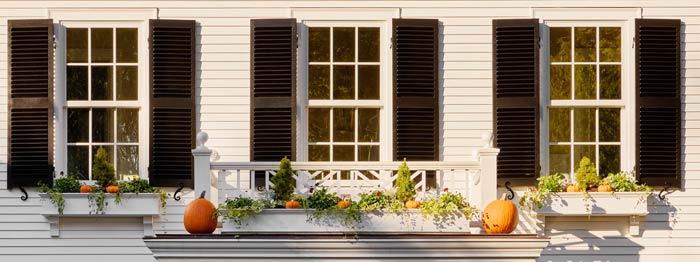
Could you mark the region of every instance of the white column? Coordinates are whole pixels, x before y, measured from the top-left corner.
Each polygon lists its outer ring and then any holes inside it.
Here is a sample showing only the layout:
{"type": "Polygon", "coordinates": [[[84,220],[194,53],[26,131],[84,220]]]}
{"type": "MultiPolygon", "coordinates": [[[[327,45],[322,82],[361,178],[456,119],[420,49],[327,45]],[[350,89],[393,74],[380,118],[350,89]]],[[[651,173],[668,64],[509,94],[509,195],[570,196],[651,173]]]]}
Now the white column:
{"type": "Polygon", "coordinates": [[[208,134],[204,132],[199,132],[197,135],[196,148],[191,151],[194,157],[194,183],[195,197],[199,195],[202,191],[207,190],[207,198],[211,199],[211,194],[212,190],[211,186],[210,169],[210,158],[213,151],[208,148],[205,145],[208,139],[208,134]]]}
{"type": "Polygon", "coordinates": [[[489,132],[482,135],[482,139],[484,140],[484,146],[478,150],[478,159],[481,170],[478,181],[481,184],[475,188],[481,192],[476,197],[481,201],[476,201],[477,208],[482,209],[492,201],[497,199],[497,157],[500,150],[492,147],[493,136],[491,132],[489,132]]]}

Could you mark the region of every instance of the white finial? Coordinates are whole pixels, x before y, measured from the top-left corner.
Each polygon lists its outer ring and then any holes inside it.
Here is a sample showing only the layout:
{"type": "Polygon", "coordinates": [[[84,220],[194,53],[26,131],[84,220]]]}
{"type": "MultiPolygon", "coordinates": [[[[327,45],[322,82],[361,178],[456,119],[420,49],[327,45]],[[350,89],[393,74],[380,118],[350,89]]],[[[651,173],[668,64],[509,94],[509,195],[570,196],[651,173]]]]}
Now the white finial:
{"type": "Polygon", "coordinates": [[[196,143],[197,149],[206,149],[206,147],[205,145],[208,140],[208,135],[206,132],[202,131],[201,131],[197,134],[196,139],[196,143]]]}
{"type": "Polygon", "coordinates": [[[483,148],[491,148],[493,147],[492,142],[493,144],[493,133],[489,131],[482,133],[482,137],[483,148]]]}

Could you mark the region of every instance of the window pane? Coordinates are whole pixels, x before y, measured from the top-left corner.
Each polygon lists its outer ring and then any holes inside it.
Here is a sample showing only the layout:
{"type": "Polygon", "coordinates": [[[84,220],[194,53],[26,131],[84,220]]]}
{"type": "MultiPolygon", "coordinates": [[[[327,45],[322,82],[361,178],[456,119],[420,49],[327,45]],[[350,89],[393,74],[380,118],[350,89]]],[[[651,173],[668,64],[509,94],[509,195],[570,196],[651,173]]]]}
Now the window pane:
{"type": "Polygon", "coordinates": [[[600,65],[600,99],[621,99],[621,78],[620,65],[600,65]]]}
{"type": "Polygon", "coordinates": [[[113,76],[112,77],[113,71],[111,66],[92,66],[92,77],[91,81],[92,87],[92,100],[112,100],[113,88],[113,82],[112,84],[113,76]]]}
{"type": "Polygon", "coordinates": [[[579,168],[579,165],[581,160],[584,156],[589,158],[593,164],[594,165],[595,165],[596,157],[595,146],[593,145],[575,145],[574,148],[574,153],[575,167],[574,171],[579,168]]]}
{"type": "Polygon", "coordinates": [[[355,62],[355,28],[333,28],[333,62],[355,62]]]}
{"type": "Polygon", "coordinates": [[[549,170],[550,174],[558,173],[571,173],[570,168],[570,145],[550,145],[549,150],[549,170]]]}
{"type": "Polygon", "coordinates": [[[574,142],[595,142],[595,108],[575,108],[574,111],[574,142]]]}
{"type": "Polygon", "coordinates": [[[309,65],[309,81],[308,93],[309,99],[330,99],[330,66],[326,65],[309,65]]]}
{"type": "Polygon", "coordinates": [[[88,62],[88,28],[66,28],[66,61],[69,63],[84,63],[88,62]]]}
{"type": "Polygon", "coordinates": [[[138,36],[136,28],[116,28],[117,51],[116,49],[117,62],[122,63],[136,63],[138,60],[138,36]]]}
{"type": "Polygon", "coordinates": [[[124,180],[128,177],[138,176],[138,146],[118,146],[117,149],[117,179],[124,180]]]}
{"type": "Polygon", "coordinates": [[[92,142],[114,142],[114,114],[113,116],[114,109],[104,108],[93,108],[92,111],[92,142]]]}
{"type": "Polygon", "coordinates": [[[309,62],[330,62],[330,28],[310,27],[309,30],[309,62]]]}
{"type": "Polygon", "coordinates": [[[359,146],[358,147],[358,161],[379,161],[379,145],[361,145],[359,146]]]}
{"type": "Polygon", "coordinates": [[[98,149],[101,147],[103,147],[106,152],[107,152],[108,156],[108,162],[114,165],[114,147],[112,146],[103,146],[92,146],[92,162],[93,168],[95,163],[95,159],[98,149]]]}
{"type": "Polygon", "coordinates": [[[575,62],[596,62],[596,27],[576,27],[574,32],[575,38],[575,62]]]}
{"type": "Polygon", "coordinates": [[[89,154],[87,146],[67,146],[67,163],[68,175],[72,176],[76,176],[79,180],[88,180],[89,172],[88,170],[89,160],[88,156],[89,154]]]}
{"type": "Polygon", "coordinates": [[[117,66],[117,100],[138,100],[138,71],[136,66],[117,66]]]}
{"type": "Polygon", "coordinates": [[[571,100],[571,65],[552,65],[550,71],[550,98],[554,100],[555,99],[560,99],[571,100]]]}
{"type": "Polygon", "coordinates": [[[616,173],[620,171],[620,146],[614,145],[600,145],[599,147],[600,151],[599,155],[600,161],[600,169],[599,174],[604,177],[608,174],[612,173],[616,173]]]}
{"type": "Polygon", "coordinates": [[[138,142],[138,114],[139,110],[132,108],[118,108],[117,111],[117,132],[118,142],[138,142]]]}
{"type": "Polygon", "coordinates": [[[330,142],[330,108],[309,108],[309,142],[330,142]]]}
{"type": "Polygon", "coordinates": [[[91,28],[91,50],[92,62],[112,62],[113,53],[112,49],[113,41],[113,29],[109,28],[91,28]]]}
{"type": "Polygon", "coordinates": [[[68,109],[67,111],[68,117],[67,115],[68,126],[71,128],[67,128],[67,142],[71,143],[78,142],[88,142],[89,137],[88,133],[89,123],[89,109],[79,109],[68,109]]]}
{"type": "Polygon", "coordinates": [[[549,138],[550,142],[570,142],[570,108],[549,108],[549,130],[550,134],[549,138]]]}
{"type": "Polygon", "coordinates": [[[355,78],[354,66],[350,65],[335,65],[333,69],[333,99],[355,99],[355,94],[354,88],[355,82],[354,78],[355,78]]]}
{"type": "Polygon", "coordinates": [[[600,61],[605,62],[621,62],[621,28],[617,27],[599,27],[600,33],[599,39],[600,41],[600,61]]]}
{"type": "Polygon", "coordinates": [[[67,100],[88,100],[88,66],[66,66],[66,86],[67,84],[66,96],[67,100]]]}
{"type": "Polygon", "coordinates": [[[333,148],[333,161],[355,161],[354,154],[355,149],[353,145],[334,145],[333,148]]]}
{"type": "Polygon", "coordinates": [[[359,99],[379,99],[379,86],[380,76],[379,70],[380,70],[378,65],[359,65],[358,68],[358,93],[359,99]]]}
{"type": "Polygon", "coordinates": [[[379,142],[379,120],[380,116],[379,113],[379,109],[365,108],[361,108],[357,110],[359,115],[358,132],[358,142],[379,142]]]}
{"type": "Polygon", "coordinates": [[[326,145],[309,145],[309,161],[330,161],[330,146],[326,145]]]}
{"type": "Polygon", "coordinates": [[[567,27],[550,27],[550,62],[571,62],[571,28],[567,27]]]}
{"type": "Polygon", "coordinates": [[[596,65],[575,65],[575,99],[596,99],[596,65]]]}
{"type": "Polygon", "coordinates": [[[599,134],[601,142],[620,142],[620,108],[599,108],[599,119],[600,117],[599,126],[599,134]]]}
{"type": "Polygon", "coordinates": [[[355,121],[354,117],[355,109],[353,108],[333,108],[333,142],[355,142],[355,121]]]}
{"type": "Polygon", "coordinates": [[[379,62],[379,43],[380,33],[379,28],[358,28],[358,40],[359,44],[358,49],[358,58],[359,62],[379,62]]]}

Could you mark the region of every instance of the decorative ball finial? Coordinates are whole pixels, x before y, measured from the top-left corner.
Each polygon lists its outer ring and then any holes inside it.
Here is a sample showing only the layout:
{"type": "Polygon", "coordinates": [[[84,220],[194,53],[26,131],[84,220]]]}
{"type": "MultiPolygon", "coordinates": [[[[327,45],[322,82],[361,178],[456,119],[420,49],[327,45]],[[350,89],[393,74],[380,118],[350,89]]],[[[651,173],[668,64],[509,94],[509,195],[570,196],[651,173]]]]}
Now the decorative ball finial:
{"type": "Polygon", "coordinates": [[[492,148],[493,146],[493,133],[489,131],[482,133],[481,139],[482,137],[483,148],[492,148]]]}
{"type": "Polygon", "coordinates": [[[196,139],[196,144],[197,148],[205,148],[205,145],[208,140],[208,134],[205,132],[201,131],[197,134],[196,139]]]}

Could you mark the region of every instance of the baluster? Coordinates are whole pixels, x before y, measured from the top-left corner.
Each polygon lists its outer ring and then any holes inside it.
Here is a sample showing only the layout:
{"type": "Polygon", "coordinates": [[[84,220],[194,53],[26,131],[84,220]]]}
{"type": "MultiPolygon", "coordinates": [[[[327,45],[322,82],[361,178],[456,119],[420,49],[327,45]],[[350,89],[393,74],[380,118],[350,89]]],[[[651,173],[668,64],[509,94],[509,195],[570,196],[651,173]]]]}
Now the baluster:
{"type": "Polygon", "coordinates": [[[241,182],[240,169],[236,169],[236,184],[237,190],[241,190],[241,182]]]}
{"type": "Polygon", "coordinates": [[[255,169],[251,169],[249,170],[250,184],[250,192],[254,194],[257,189],[255,183],[255,169]]]}
{"type": "Polygon", "coordinates": [[[226,171],[227,170],[223,169],[219,171],[219,175],[217,181],[218,181],[217,186],[217,195],[218,203],[224,203],[225,199],[226,199],[225,182],[225,177],[226,171]]]}

